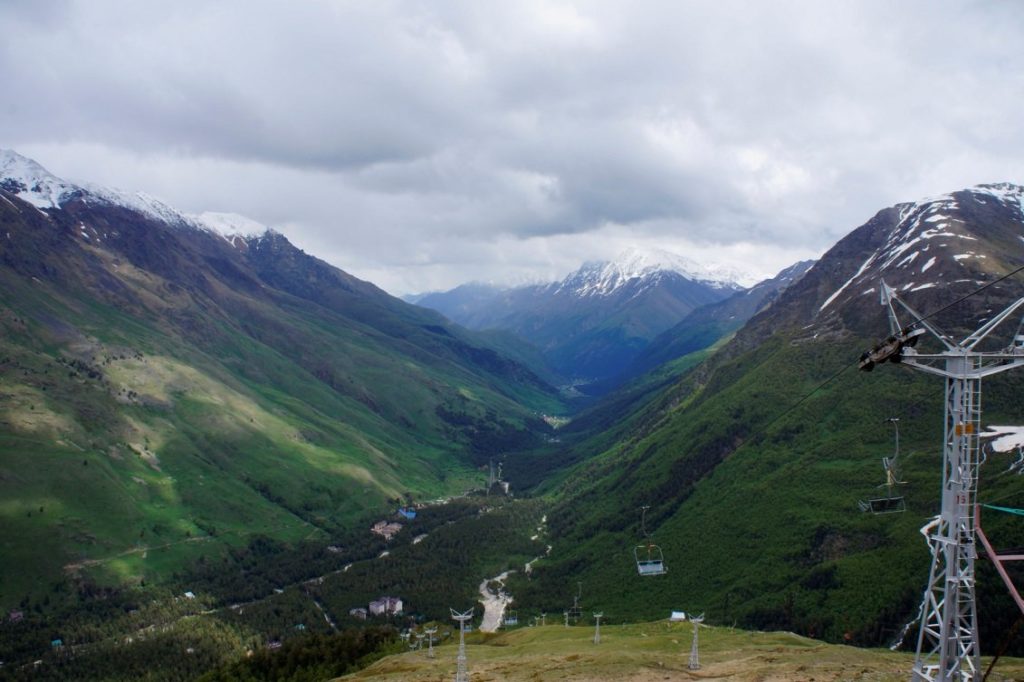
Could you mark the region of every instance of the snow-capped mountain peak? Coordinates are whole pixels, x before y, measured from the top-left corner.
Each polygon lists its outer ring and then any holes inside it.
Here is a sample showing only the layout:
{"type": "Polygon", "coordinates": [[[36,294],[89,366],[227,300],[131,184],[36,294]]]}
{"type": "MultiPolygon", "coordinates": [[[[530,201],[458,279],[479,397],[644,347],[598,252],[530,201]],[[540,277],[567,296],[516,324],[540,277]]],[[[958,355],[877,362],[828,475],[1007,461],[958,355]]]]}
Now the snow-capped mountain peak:
{"type": "Polygon", "coordinates": [[[108,187],[89,184],[77,185],[55,176],[35,161],[10,150],[0,148],[0,188],[14,195],[39,209],[57,209],[75,198],[88,202],[97,202],[129,209],[169,225],[179,225],[209,231],[232,242],[239,237],[244,238],[262,235],[268,231],[267,227],[249,218],[233,213],[205,212],[197,215],[181,212],[162,200],[143,192],[130,192],[108,187]]]}
{"type": "Polygon", "coordinates": [[[883,244],[869,253],[850,278],[829,296],[820,307],[819,312],[826,309],[843,295],[872,294],[879,280],[885,278],[891,283],[898,283],[899,290],[914,292],[947,285],[964,275],[967,270],[983,271],[989,255],[979,248],[979,236],[974,233],[976,220],[971,217],[981,210],[999,210],[1016,224],[1024,223],[1024,187],[1006,183],[977,185],[961,191],[895,205],[892,210],[896,212],[895,225],[888,233],[883,244]]]}
{"type": "Polygon", "coordinates": [[[33,160],[7,149],[0,149],[0,189],[7,191],[39,209],[46,208],[57,208],[64,202],[79,192],[80,188],[55,176],[33,160]]]}
{"type": "Polygon", "coordinates": [[[573,292],[576,296],[605,296],[610,295],[631,282],[655,278],[660,273],[674,273],[686,278],[719,289],[740,289],[755,283],[757,279],[742,274],[734,269],[718,264],[701,264],[681,255],[658,249],[629,248],[610,261],[585,263],[582,267],[559,283],[560,290],[573,292]]]}

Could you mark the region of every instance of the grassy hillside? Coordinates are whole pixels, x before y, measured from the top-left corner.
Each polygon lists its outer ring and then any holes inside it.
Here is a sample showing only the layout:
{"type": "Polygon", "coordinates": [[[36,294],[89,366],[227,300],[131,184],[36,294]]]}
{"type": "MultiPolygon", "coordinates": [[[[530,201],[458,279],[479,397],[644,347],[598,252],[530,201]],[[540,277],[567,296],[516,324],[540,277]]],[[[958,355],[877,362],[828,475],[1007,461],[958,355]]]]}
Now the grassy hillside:
{"type": "MultiPolygon", "coordinates": [[[[291,360],[244,338],[233,348],[220,346],[215,357],[174,341],[109,309],[89,311],[91,320],[76,320],[69,307],[59,311],[66,335],[34,350],[30,339],[47,338],[48,330],[17,308],[26,298],[12,301],[2,342],[4,475],[2,479],[7,549],[0,591],[7,598],[48,588],[48,583],[61,577],[67,564],[104,560],[105,570],[128,580],[159,579],[164,566],[148,566],[140,559],[146,548],[171,543],[186,557],[199,540],[261,532],[292,539],[329,532],[356,516],[410,492],[421,497],[462,490],[480,477],[443,447],[441,434],[417,440],[410,429],[399,429],[352,398],[340,395],[300,370],[291,360]]],[[[25,292],[36,311],[47,302],[25,292]]]]}
{"type": "MultiPolygon", "coordinates": [[[[916,619],[932,556],[918,530],[938,512],[943,434],[943,380],[886,363],[869,373],[856,371],[858,357],[888,330],[884,309],[877,303],[880,278],[901,290],[931,321],[959,338],[1022,294],[1019,277],[983,289],[1021,265],[1021,248],[1002,248],[1010,235],[1019,242],[1022,215],[1014,202],[996,205],[978,194],[963,193],[952,199],[886,209],[844,239],[704,363],[650,392],[620,393],[563,431],[567,440],[574,429],[582,438],[548,457],[555,467],[567,462],[549,519],[553,549],[549,558],[538,563],[532,580],[513,579],[511,592],[535,609],[562,612],[581,581],[585,597],[626,619],[650,619],[670,607],[707,612],[710,622],[762,629],[784,629],[837,642],[874,646],[915,638],[904,626],[916,619]],[[879,495],[884,476],[880,460],[894,451],[890,417],[900,417],[906,513],[878,516],[860,512],[857,501],[879,495]],[[668,575],[638,577],[633,552],[642,542],[641,507],[648,506],[647,529],[664,552],[668,575]],[[926,269],[900,253],[931,237],[917,237],[921,222],[943,219],[955,230],[920,248],[931,252],[926,269]],[[969,241],[985,257],[967,261],[949,235],[969,241]],[[973,214],[975,205],[999,215],[973,214]]],[[[977,591],[982,651],[995,651],[1019,615],[990,566],[979,560],[977,591]]],[[[984,425],[1024,424],[1024,375],[1018,371],[984,380],[984,425]]],[[[1024,507],[1024,484],[1012,454],[988,454],[978,488],[980,501],[1024,507]]],[[[986,524],[1004,548],[1024,546],[1024,525],[1016,516],[986,514],[986,524]]],[[[1012,321],[992,336],[992,350],[1013,336],[1012,321]]],[[[931,339],[920,344],[923,351],[938,345],[931,339]]]]}
{"type": "MultiPolygon", "coordinates": [[[[576,580],[583,583],[588,605],[596,602],[628,619],[652,618],[669,607],[708,611],[711,621],[763,628],[783,628],[832,640],[874,645],[892,642],[906,622],[914,617],[927,575],[929,555],[917,529],[936,512],[939,495],[942,382],[894,368],[867,375],[850,369],[799,404],[801,399],[858,355],[856,341],[829,346],[770,343],[721,365],[705,384],[692,374],[631,419],[630,435],[571,473],[564,497],[549,516],[554,547],[549,560],[538,564],[533,580],[513,580],[511,591],[536,609],[560,613],[570,602],[576,580]],[[857,500],[880,494],[881,457],[892,453],[892,432],[885,419],[900,415],[907,513],[879,516],[859,512],[857,500]],[[651,505],[646,524],[664,553],[669,575],[645,578],[637,577],[632,549],[643,540],[639,525],[642,505],[651,505]]],[[[984,566],[978,570],[984,643],[994,647],[1016,617],[996,576],[984,566]]],[[[1022,423],[1021,379],[1001,376],[986,385],[986,423],[1022,423]]],[[[1024,489],[1017,474],[1005,474],[1013,456],[993,455],[984,469],[980,499],[1024,503],[1024,489]]],[[[1024,524],[990,514],[993,531],[1010,547],[1024,543],[1024,524]]]]}
{"type": "MultiPolygon", "coordinates": [[[[621,680],[640,682],[707,679],[734,682],[780,682],[835,681],[894,682],[907,679],[913,662],[911,655],[828,644],[784,632],[747,632],[720,627],[701,627],[699,634],[700,670],[688,670],[692,633],[692,624],[660,622],[622,624],[613,618],[602,622],[600,644],[593,644],[594,627],[551,625],[518,629],[492,636],[473,634],[467,637],[468,670],[472,680],[486,681],[571,680],[582,682],[621,680]]],[[[436,648],[436,658],[429,659],[425,650],[386,657],[362,671],[338,679],[343,680],[383,680],[393,682],[435,681],[454,678],[456,647],[455,642],[436,648]]],[[[1024,660],[1001,660],[989,680],[1006,682],[1024,676],[1024,660]]]]}
{"type": "Polygon", "coordinates": [[[5,527],[0,564],[0,611],[30,604],[38,607],[66,581],[121,585],[163,582],[201,556],[246,544],[255,533],[288,542],[327,538],[369,514],[385,512],[402,500],[423,500],[458,494],[486,480],[478,467],[494,454],[538,444],[549,430],[539,414],[563,409],[555,391],[525,368],[434,313],[409,306],[298,251],[277,234],[258,261],[211,234],[155,223],[128,211],[85,207],[49,214],[3,202],[0,220],[13,237],[0,244],[0,520],[5,527]],[[90,239],[78,235],[79,224],[91,226],[90,239]]]}

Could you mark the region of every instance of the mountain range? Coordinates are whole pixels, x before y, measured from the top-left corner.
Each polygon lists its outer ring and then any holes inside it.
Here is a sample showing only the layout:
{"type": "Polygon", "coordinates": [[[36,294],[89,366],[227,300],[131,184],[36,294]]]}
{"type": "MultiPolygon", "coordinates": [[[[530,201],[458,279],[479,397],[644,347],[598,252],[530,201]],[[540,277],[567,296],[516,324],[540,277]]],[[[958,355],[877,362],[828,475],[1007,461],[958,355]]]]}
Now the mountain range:
{"type": "Polygon", "coordinates": [[[629,249],[610,261],[586,263],[560,281],[506,288],[476,283],[466,284],[449,291],[416,296],[412,299],[419,305],[437,310],[456,322],[476,330],[495,329],[513,333],[537,347],[550,365],[566,382],[575,383],[586,391],[586,384],[617,379],[657,335],[665,332],[700,306],[719,302],[744,289],[751,279],[730,268],[704,266],[677,255],[662,251],[629,249]]]}
{"type": "MultiPolygon", "coordinates": [[[[39,632],[19,639],[21,659],[30,661],[54,639],[44,621],[52,594],[87,611],[122,587],[171,583],[178,576],[231,583],[210,626],[238,640],[222,649],[240,655],[251,640],[294,635],[298,612],[333,628],[328,613],[394,588],[418,597],[431,619],[449,615],[435,582],[459,576],[469,587],[443,583],[461,597],[507,555],[532,568],[506,577],[521,619],[568,610],[575,597],[619,622],[663,618],[669,609],[706,612],[711,623],[790,631],[832,641],[875,646],[910,641],[930,559],[918,529],[937,512],[943,426],[943,382],[890,363],[858,373],[859,355],[890,332],[878,294],[883,280],[939,328],[962,335],[1024,293],[1017,269],[1024,265],[1024,187],[990,184],[882,209],[812,263],[801,263],[757,285],[656,258],[587,265],[560,282],[502,291],[471,285],[434,298],[475,331],[394,297],[296,248],[284,236],[233,214],[186,215],[151,197],[66,182],[13,152],[1,152],[0,169],[0,517],[3,523],[0,607],[38,613],[39,632]],[[481,466],[500,456],[513,491],[534,499],[456,501],[423,508],[424,542],[403,538],[388,550],[419,558],[408,566],[373,553],[349,573],[334,537],[378,551],[360,525],[410,501],[455,497],[486,480],[481,466]],[[893,454],[892,416],[900,418],[904,514],[870,515],[857,502],[880,493],[883,457],[893,454]],[[262,573],[287,563],[290,582],[244,616],[226,601],[233,592],[278,584],[262,573]],[[578,412],[547,379],[592,381],[605,394],[578,412]],[[636,559],[653,544],[663,553],[667,575],[638,576],[636,559]],[[325,567],[322,574],[304,572],[304,561],[325,567]],[[419,573],[428,560],[437,564],[429,577],[419,573]],[[540,358],[511,332],[540,348],[540,358]]],[[[978,500],[1024,505],[1012,439],[986,451],[978,500]]],[[[1016,618],[998,578],[979,560],[978,589],[983,649],[990,650],[1016,618]]],[[[985,381],[983,426],[1024,423],[1023,378],[1009,373],[985,381]]],[[[1024,546],[1024,527],[993,515],[987,528],[1005,546],[1024,546]]],[[[143,599],[129,596],[121,614],[129,623],[143,599]]],[[[87,617],[80,633],[103,630],[87,617]]],[[[22,633],[9,618],[0,634],[22,633]]],[[[1019,333],[1010,322],[999,341],[1019,333]]],[[[179,660],[180,642],[165,647],[179,660]]]]}

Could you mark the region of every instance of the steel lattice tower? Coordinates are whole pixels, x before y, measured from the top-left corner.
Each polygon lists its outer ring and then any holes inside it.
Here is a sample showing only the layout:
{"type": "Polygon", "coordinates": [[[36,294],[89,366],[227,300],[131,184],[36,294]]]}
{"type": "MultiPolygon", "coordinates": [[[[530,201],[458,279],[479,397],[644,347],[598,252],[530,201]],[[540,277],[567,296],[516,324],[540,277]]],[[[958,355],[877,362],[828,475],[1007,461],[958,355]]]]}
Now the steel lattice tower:
{"type": "Polygon", "coordinates": [[[433,648],[434,636],[437,632],[437,627],[431,627],[433,628],[426,629],[425,633],[428,639],[428,655],[430,658],[434,658],[434,652],[433,648]]]}
{"type": "Polygon", "coordinates": [[[881,286],[882,302],[888,309],[893,334],[887,343],[862,357],[861,368],[866,369],[887,359],[945,378],[945,413],[941,513],[922,528],[932,553],[930,576],[923,597],[916,657],[911,680],[915,682],[970,682],[981,679],[975,591],[975,544],[974,507],[980,463],[981,378],[1024,366],[1024,336],[1018,334],[1009,348],[994,353],[974,350],[984,338],[1024,304],[1024,298],[1019,299],[960,342],[941,332],[904,302],[883,282],[881,286]],[[903,344],[913,333],[899,324],[893,304],[894,300],[916,320],[911,326],[919,324],[933,334],[946,348],[940,353],[919,353],[903,344]]]}
{"type": "Polygon", "coordinates": [[[473,609],[463,613],[459,613],[450,608],[452,618],[459,622],[460,630],[460,640],[457,658],[457,669],[455,682],[468,682],[469,678],[468,674],[464,635],[465,635],[465,623],[473,617],[473,609]]]}
{"type": "Polygon", "coordinates": [[[693,617],[690,619],[693,626],[693,637],[690,655],[688,665],[688,669],[693,670],[697,670],[701,667],[699,662],[698,649],[698,631],[700,623],[702,623],[704,619],[703,613],[701,616],[693,617]]]}

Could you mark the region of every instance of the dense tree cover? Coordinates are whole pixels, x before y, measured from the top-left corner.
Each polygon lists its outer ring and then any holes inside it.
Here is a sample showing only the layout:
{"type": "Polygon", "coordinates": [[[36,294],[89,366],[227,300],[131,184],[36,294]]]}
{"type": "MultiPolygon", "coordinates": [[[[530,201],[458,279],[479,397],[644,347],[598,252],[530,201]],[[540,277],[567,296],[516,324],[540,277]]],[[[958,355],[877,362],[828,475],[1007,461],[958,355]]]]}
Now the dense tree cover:
{"type": "Polygon", "coordinates": [[[351,629],[332,635],[309,635],[286,642],[277,650],[264,649],[254,652],[252,656],[207,673],[199,678],[201,682],[255,682],[264,680],[286,682],[312,682],[333,678],[364,667],[377,658],[399,650],[397,632],[394,628],[386,626],[373,626],[363,629],[351,629]]]}
{"type": "Polygon", "coordinates": [[[510,568],[516,568],[543,551],[543,544],[531,539],[545,507],[538,500],[517,501],[501,496],[462,498],[420,509],[390,543],[370,533],[371,518],[360,527],[326,541],[287,544],[256,536],[245,546],[201,560],[167,584],[130,588],[102,588],[86,580],[54,586],[54,599],[49,603],[25,602],[20,622],[0,621],[0,679],[41,679],[190,680],[218,666],[218,679],[318,679],[343,672],[390,641],[389,629],[376,626],[406,627],[429,620],[448,621],[450,606],[466,609],[476,603],[479,582],[510,568]],[[403,598],[404,614],[363,622],[348,615],[350,608],[363,607],[384,594],[403,598]],[[312,662],[324,656],[324,667],[312,662]],[[50,645],[57,638],[63,646],[50,645]]]}

